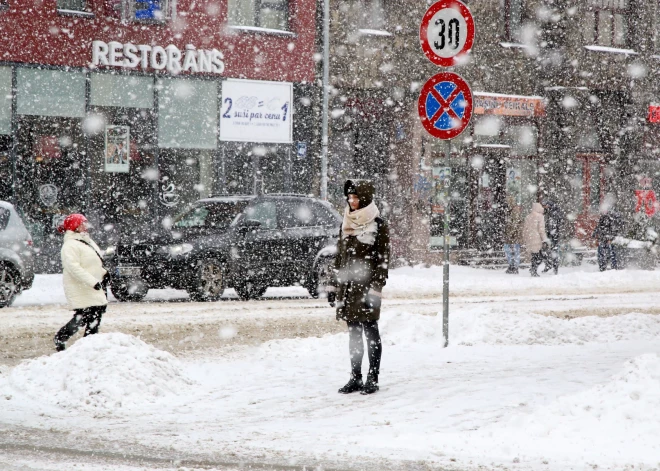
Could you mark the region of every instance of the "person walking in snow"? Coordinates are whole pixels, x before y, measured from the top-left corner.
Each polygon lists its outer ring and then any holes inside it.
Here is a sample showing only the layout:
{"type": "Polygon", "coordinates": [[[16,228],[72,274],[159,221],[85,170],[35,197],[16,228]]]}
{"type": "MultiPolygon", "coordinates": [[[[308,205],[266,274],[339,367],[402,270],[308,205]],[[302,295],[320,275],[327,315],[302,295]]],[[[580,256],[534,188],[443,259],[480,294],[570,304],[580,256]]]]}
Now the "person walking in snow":
{"type": "Polygon", "coordinates": [[[507,274],[518,274],[520,262],[520,252],[522,240],[522,226],[523,222],[521,208],[512,197],[507,197],[507,209],[506,220],[504,230],[504,243],[503,247],[506,255],[509,267],[506,271],[507,274]]]}
{"type": "Polygon", "coordinates": [[[66,342],[84,325],[85,329],[84,336],[95,334],[99,331],[102,315],[106,312],[107,303],[106,286],[109,276],[103,265],[100,249],[88,234],[88,222],[83,214],[72,214],[67,216],[58,230],[65,233],[61,254],[63,269],[63,282],[66,299],[75,312],[73,318],[56,333],[54,340],[57,352],[64,350],[66,342]]]}
{"type": "Polygon", "coordinates": [[[538,277],[539,275],[537,271],[538,267],[543,259],[542,251],[544,246],[548,241],[545,230],[544,209],[540,203],[534,203],[531,211],[526,217],[523,226],[523,239],[527,250],[531,255],[531,263],[530,272],[533,277],[538,277]]]}
{"type": "Polygon", "coordinates": [[[545,229],[549,240],[550,250],[550,254],[546,261],[546,267],[543,271],[548,271],[552,268],[557,275],[560,261],[559,250],[560,239],[563,235],[565,223],[564,213],[556,202],[546,198],[541,203],[545,212],[545,229]]]}
{"type": "Polygon", "coordinates": [[[604,210],[593,233],[593,237],[597,239],[598,243],[597,256],[599,268],[600,271],[605,271],[609,261],[612,269],[619,269],[619,259],[617,247],[612,243],[615,237],[619,235],[622,224],[622,220],[619,214],[613,208],[609,208],[604,210]]]}
{"type": "Polygon", "coordinates": [[[379,373],[382,350],[382,345],[377,322],[380,318],[381,292],[387,281],[390,249],[389,230],[373,200],[375,191],[373,184],[367,180],[347,180],[344,186],[344,191],[347,201],[339,237],[332,279],[328,291],[328,300],[332,306],[336,306],[336,318],[347,322],[349,337],[349,351],[352,371],[350,379],[346,385],[339,389],[339,393],[347,394],[359,391],[363,394],[372,394],[379,390],[379,373]],[[363,332],[366,338],[369,362],[369,371],[365,383],[362,379],[362,362],[364,354],[363,332]]]}

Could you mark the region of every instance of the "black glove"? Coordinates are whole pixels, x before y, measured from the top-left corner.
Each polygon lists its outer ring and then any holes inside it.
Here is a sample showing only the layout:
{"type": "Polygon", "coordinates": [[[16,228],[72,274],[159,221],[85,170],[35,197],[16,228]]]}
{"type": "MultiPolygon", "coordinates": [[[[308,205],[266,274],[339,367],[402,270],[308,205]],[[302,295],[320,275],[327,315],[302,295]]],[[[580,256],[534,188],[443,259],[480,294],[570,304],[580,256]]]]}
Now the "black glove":
{"type": "Polygon", "coordinates": [[[329,292],[327,295],[327,299],[331,307],[335,307],[336,295],[336,293],[334,292],[329,292]]]}
{"type": "Polygon", "coordinates": [[[100,282],[97,282],[94,286],[93,288],[96,290],[102,290],[102,286],[100,282]]]}
{"type": "Polygon", "coordinates": [[[542,245],[542,249],[543,251],[547,251],[549,248],[549,246],[547,242],[543,242],[542,245]]]}

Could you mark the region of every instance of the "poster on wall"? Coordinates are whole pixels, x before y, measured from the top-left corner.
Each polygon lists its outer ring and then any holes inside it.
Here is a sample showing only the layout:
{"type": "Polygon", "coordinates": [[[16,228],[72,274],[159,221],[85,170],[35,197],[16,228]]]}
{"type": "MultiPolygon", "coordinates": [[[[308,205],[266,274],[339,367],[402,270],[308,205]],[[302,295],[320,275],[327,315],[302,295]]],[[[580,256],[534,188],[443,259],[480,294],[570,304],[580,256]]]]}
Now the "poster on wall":
{"type": "Polygon", "coordinates": [[[513,167],[509,167],[506,171],[506,184],[507,196],[512,198],[518,205],[522,204],[522,181],[521,172],[520,168],[513,167]]]}
{"type": "Polygon", "coordinates": [[[105,171],[111,173],[129,173],[130,151],[130,130],[129,126],[113,126],[105,126],[105,152],[104,156],[105,164],[105,171]]]}
{"type": "Polygon", "coordinates": [[[222,103],[220,129],[220,141],[228,141],[275,143],[292,143],[292,112],[293,90],[292,83],[227,79],[222,86],[222,103]]]}

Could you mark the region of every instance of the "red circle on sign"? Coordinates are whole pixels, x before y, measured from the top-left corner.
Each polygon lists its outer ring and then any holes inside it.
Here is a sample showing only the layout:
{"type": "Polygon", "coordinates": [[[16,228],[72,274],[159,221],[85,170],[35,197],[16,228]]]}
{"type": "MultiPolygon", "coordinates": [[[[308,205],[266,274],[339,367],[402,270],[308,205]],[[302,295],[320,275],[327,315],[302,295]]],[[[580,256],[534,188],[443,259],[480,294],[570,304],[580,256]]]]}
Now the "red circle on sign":
{"type": "Polygon", "coordinates": [[[474,20],[469,9],[465,4],[458,0],[440,0],[432,5],[426,12],[421,23],[419,36],[422,49],[424,53],[430,61],[439,66],[448,67],[456,65],[459,61],[460,56],[468,53],[471,49],[473,45],[475,33],[474,20]],[[453,9],[458,11],[466,23],[467,28],[465,41],[460,50],[456,50],[455,54],[450,57],[443,57],[436,54],[428,39],[428,31],[431,20],[437,13],[444,9],[453,9]]]}
{"type": "Polygon", "coordinates": [[[473,107],[473,97],[469,86],[462,77],[454,73],[448,72],[437,74],[430,78],[422,88],[418,101],[418,111],[422,124],[428,133],[437,138],[444,140],[453,139],[464,131],[471,119],[473,107]],[[464,97],[461,99],[461,92],[464,97]]]}

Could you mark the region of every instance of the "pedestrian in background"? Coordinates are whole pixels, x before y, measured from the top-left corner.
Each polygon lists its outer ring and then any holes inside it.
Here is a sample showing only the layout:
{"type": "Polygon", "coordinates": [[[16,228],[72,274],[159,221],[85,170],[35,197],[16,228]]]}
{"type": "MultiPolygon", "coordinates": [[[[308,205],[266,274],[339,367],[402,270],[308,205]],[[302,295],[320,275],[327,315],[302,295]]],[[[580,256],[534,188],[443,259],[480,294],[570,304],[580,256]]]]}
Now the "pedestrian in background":
{"type": "Polygon", "coordinates": [[[539,275],[537,270],[543,259],[542,251],[544,243],[547,243],[547,237],[545,229],[544,209],[540,203],[534,203],[531,212],[526,216],[523,227],[523,238],[526,249],[531,254],[531,263],[530,272],[532,277],[538,277],[539,275]]]}
{"type": "Polygon", "coordinates": [[[507,258],[508,265],[507,274],[519,274],[520,254],[522,239],[522,231],[523,221],[521,208],[512,197],[507,197],[507,210],[504,232],[504,243],[503,247],[507,258]]]}
{"type": "Polygon", "coordinates": [[[67,216],[58,230],[65,233],[61,254],[63,270],[63,280],[65,295],[69,304],[75,312],[73,318],[57,332],[54,339],[56,350],[63,351],[66,343],[84,324],[85,328],[84,336],[95,334],[99,331],[102,316],[106,310],[107,303],[106,286],[109,276],[103,265],[101,251],[97,245],[91,238],[88,232],[88,222],[83,214],[72,214],[67,216]]]}
{"type": "Polygon", "coordinates": [[[618,213],[612,208],[602,208],[603,212],[600,217],[597,225],[593,233],[593,237],[597,239],[598,243],[597,256],[599,268],[600,271],[606,271],[609,262],[612,269],[619,269],[620,258],[616,247],[613,243],[614,238],[619,235],[622,227],[622,219],[618,213]]]}
{"type": "Polygon", "coordinates": [[[346,394],[359,391],[363,394],[371,394],[379,390],[379,373],[382,350],[382,345],[378,327],[381,303],[381,292],[387,281],[390,249],[389,230],[373,200],[375,191],[373,184],[367,180],[349,180],[345,182],[344,191],[347,201],[337,247],[337,252],[333,271],[334,276],[328,291],[328,299],[331,305],[336,307],[336,318],[347,322],[349,334],[349,350],[351,365],[351,377],[347,384],[339,389],[339,393],[346,394]],[[365,383],[362,379],[362,362],[364,354],[363,332],[367,342],[369,370],[365,383]]]}
{"type": "Polygon", "coordinates": [[[547,258],[546,265],[544,272],[553,269],[557,275],[560,261],[559,250],[560,241],[563,234],[565,223],[565,218],[563,212],[555,201],[548,199],[544,199],[541,203],[545,213],[545,229],[549,243],[550,254],[547,258]]]}

